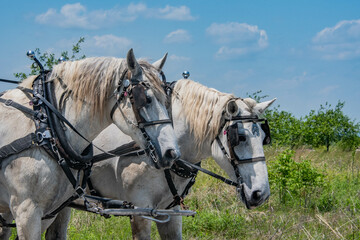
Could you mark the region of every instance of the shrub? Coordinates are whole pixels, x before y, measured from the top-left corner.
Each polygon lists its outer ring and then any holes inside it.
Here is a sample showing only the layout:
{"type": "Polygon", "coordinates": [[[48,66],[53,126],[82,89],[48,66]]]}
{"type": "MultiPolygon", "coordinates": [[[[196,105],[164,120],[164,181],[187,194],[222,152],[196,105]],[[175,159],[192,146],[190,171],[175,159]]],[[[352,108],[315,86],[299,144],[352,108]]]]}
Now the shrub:
{"type": "Polygon", "coordinates": [[[278,155],[277,159],[269,164],[269,181],[273,191],[277,193],[281,204],[292,203],[297,203],[306,207],[311,206],[311,200],[314,195],[319,195],[320,191],[324,186],[324,179],[325,175],[311,165],[310,160],[304,160],[300,162],[297,162],[293,159],[294,155],[294,151],[290,150],[286,150],[278,155]]]}

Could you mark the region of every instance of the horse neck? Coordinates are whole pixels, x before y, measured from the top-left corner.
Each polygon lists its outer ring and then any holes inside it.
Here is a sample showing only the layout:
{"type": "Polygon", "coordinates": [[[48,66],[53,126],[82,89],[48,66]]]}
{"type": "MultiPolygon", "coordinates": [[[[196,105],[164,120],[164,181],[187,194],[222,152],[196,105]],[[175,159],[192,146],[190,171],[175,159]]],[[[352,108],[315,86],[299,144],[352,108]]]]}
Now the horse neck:
{"type": "MultiPolygon", "coordinates": [[[[63,116],[74,126],[76,130],[82,134],[88,141],[93,141],[98,134],[108,126],[111,124],[110,118],[106,116],[106,112],[102,117],[98,114],[92,114],[89,104],[87,103],[82,104],[81,110],[77,109],[75,102],[72,97],[69,97],[66,102],[64,109],[62,111],[63,116]]],[[[67,140],[74,149],[76,151],[81,152],[90,144],[71,129],[68,126],[65,132],[67,140]]],[[[59,85],[56,89],[56,99],[60,99],[60,97],[64,90],[59,85]]]]}
{"type": "Polygon", "coordinates": [[[206,158],[211,157],[211,141],[207,139],[201,144],[198,144],[197,140],[196,140],[194,135],[191,131],[190,125],[191,123],[187,121],[182,107],[181,100],[177,99],[173,94],[172,101],[172,116],[174,129],[178,142],[180,149],[181,154],[181,158],[193,163],[199,162],[201,160],[206,158]]]}

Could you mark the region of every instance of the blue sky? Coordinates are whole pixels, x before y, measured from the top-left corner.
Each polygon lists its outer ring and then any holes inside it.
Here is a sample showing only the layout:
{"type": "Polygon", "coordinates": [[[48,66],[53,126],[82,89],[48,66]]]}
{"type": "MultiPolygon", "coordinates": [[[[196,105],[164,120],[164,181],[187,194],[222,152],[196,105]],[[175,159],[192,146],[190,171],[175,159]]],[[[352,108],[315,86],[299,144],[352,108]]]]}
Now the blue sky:
{"type": "MultiPolygon", "coordinates": [[[[2,54],[0,61],[0,78],[14,79],[13,72],[29,72],[30,61],[25,57],[26,50],[38,48],[57,54],[64,50],[71,50],[71,46],[81,37],[85,37],[82,53],[88,56],[106,56],[125,57],[127,51],[132,47],[136,56],[156,61],[168,51],[169,55],[164,71],[169,81],[178,80],[184,70],[190,71],[192,79],[210,87],[242,97],[261,89],[270,98],[276,97],[281,109],[288,111],[300,118],[327,101],[335,106],[338,100],[345,101],[344,112],[353,119],[360,120],[360,1],[306,1],[258,1],[254,0],[220,1],[199,0],[187,1],[50,1],[0,0],[0,50],[2,54]]],[[[4,90],[13,86],[1,83],[0,90],[4,90]]]]}

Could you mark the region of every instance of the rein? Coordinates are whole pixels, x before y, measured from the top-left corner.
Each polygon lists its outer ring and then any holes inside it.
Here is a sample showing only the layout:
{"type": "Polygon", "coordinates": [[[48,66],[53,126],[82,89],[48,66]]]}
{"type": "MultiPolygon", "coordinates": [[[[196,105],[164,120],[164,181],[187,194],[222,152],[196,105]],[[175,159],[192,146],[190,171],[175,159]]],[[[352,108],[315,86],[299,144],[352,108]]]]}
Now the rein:
{"type": "Polygon", "coordinates": [[[226,184],[237,187],[238,185],[239,184],[231,180],[221,176],[215,173],[201,167],[195,164],[189,162],[182,159],[178,159],[179,162],[181,162],[186,165],[190,167],[198,170],[208,175],[217,179],[218,179],[226,184]]]}

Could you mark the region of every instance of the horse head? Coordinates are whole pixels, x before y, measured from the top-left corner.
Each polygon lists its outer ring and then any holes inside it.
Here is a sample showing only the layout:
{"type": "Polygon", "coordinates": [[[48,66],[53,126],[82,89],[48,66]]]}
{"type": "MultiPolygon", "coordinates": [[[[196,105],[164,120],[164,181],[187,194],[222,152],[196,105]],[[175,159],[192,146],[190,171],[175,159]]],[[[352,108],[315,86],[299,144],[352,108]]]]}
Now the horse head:
{"type": "Polygon", "coordinates": [[[177,143],[176,137],[173,130],[172,124],[165,106],[166,99],[166,95],[163,89],[160,74],[166,60],[166,55],[158,61],[153,64],[153,65],[144,61],[137,61],[131,48],[127,55],[126,62],[127,68],[118,81],[116,88],[116,102],[111,111],[111,117],[116,125],[126,134],[130,135],[133,139],[139,143],[141,148],[145,149],[157,168],[170,166],[174,160],[180,157],[180,153],[177,143]]]}
{"type": "Polygon", "coordinates": [[[268,125],[267,120],[259,117],[276,99],[260,103],[256,103],[256,101],[250,98],[242,99],[238,98],[229,101],[226,105],[223,115],[223,122],[221,131],[212,145],[213,153],[214,158],[217,162],[227,173],[230,177],[238,183],[237,189],[241,199],[249,209],[253,208],[260,205],[267,200],[270,195],[268,176],[263,147],[264,144],[270,144],[270,131],[268,125]]]}

